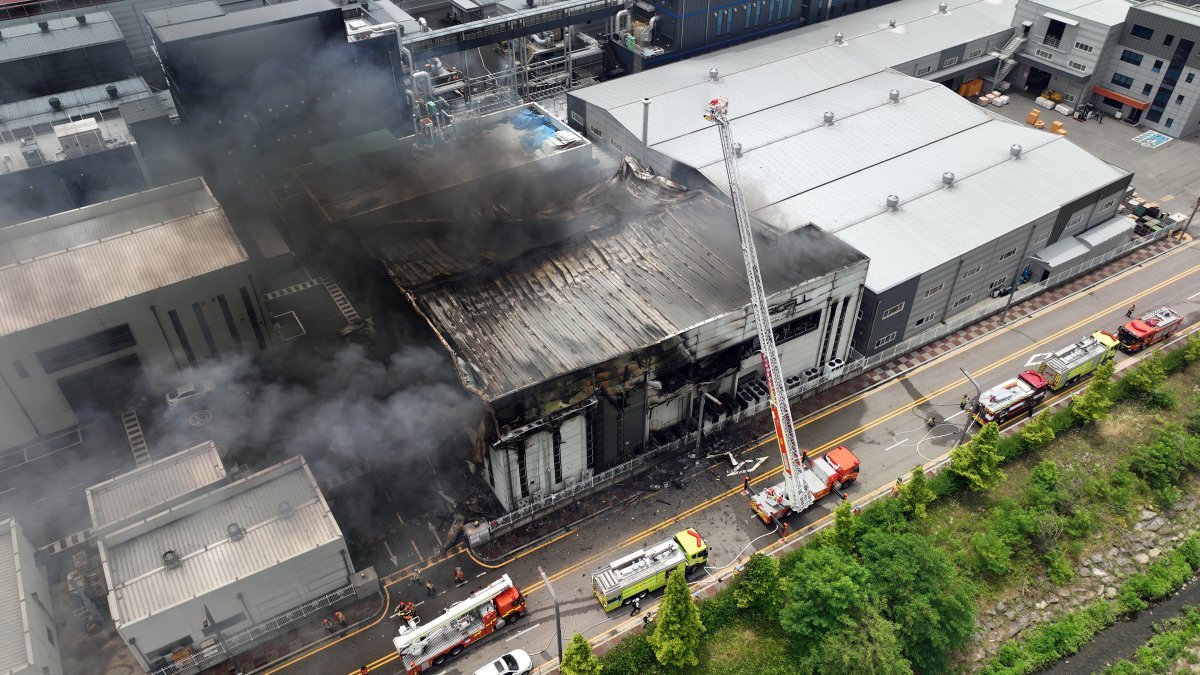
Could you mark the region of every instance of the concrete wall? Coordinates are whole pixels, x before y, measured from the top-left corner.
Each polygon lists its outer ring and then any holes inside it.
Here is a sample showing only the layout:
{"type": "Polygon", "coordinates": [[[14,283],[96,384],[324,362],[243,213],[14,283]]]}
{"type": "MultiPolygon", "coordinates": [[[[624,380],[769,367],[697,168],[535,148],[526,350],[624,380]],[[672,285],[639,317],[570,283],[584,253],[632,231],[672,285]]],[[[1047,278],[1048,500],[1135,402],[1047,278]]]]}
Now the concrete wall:
{"type": "Polygon", "coordinates": [[[35,549],[25,536],[23,531],[15,521],[9,521],[11,528],[0,536],[11,536],[14,553],[14,562],[17,567],[20,601],[19,614],[9,616],[6,620],[23,621],[27,654],[30,660],[27,666],[8,671],[9,675],[62,675],[63,671],[58,645],[59,638],[52,611],[50,588],[43,568],[38,566],[35,559],[35,549]]]}

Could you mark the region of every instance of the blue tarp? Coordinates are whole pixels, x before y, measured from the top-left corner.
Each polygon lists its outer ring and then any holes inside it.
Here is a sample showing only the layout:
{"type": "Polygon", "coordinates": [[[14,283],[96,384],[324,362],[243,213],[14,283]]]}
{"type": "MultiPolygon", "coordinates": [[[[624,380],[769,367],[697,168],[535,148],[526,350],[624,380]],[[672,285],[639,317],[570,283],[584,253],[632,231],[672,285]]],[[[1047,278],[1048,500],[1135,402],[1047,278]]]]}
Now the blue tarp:
{"type": "Polygon", "coordinates": [[[556,128],[549,126],[541,126],[527,133],[522,137],[521,144],[523,148],[530,153],[536,152],[546,140],[554,136],[556,132],[556,128]]]}
{"type": "Polygon", "coordinates": [[[527,109],[514,116],[512,123],[515,128],[521,130],[532,129],[542,125],[546,125],[551,123],[549,119],[545,116],[527,109]]]}

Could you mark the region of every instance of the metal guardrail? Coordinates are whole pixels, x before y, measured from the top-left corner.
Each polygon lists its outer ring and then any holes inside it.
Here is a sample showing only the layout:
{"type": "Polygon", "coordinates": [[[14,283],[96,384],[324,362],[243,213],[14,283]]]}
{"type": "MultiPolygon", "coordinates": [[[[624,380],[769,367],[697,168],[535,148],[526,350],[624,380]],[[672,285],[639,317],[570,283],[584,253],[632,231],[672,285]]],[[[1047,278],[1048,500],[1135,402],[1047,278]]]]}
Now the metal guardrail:
{"type": "Polygon", "coordinates": [[[354,596],[355,590],[354,585],[348,585],[233,635],[225,637],[217,643],[195,653],[190,656],[153,671],[152,675],[191,675],[199,672],[239,653],[258,641],[344,599],[354,596]]]}
{"type": "MultiPolygon", "coordinates": [[[[844,381],[1000,311],[1010,303],[1014,304],[1078,276],[1082,273],[1123,255],[1135,249],[1165,238],[1171,230],[1165,227],[1151,235],[1130,241],[1105,254],[1098,256],[1057,274],[1041,282],[1025,284],[1009,297],[991,299],[974,310],[954,317],[902,342],[887,350],[868,357],[860,357],[847,363],[840,373],[822,376],[789,389],[789,398],[794,401],[815,390],[844,381]]],[[[555,493],[540,498],[516,510],[489,521],[489,529],[494,535],[500,530],[564,501],[586,492],[596,486],[629,473],[647,463],[651,458],[695,445],[697,431],[689,431],[676,439],[653,447],[648,451],[630,460],[555,493]]],[[[765,411],[770,405],[765,397],[742,410],[704,425],[704,433],[708,434],[745,421],[765,411]]]]}

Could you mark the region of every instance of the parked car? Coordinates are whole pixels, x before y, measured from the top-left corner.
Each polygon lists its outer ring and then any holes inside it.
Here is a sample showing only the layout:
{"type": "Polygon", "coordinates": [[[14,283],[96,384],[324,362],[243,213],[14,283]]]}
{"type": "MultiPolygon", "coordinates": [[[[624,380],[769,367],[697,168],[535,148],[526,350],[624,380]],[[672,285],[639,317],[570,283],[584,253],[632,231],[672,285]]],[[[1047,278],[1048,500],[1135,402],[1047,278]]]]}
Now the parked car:
{"type": "Polygon", "coordinates": [[[517,649],[503,655],[498,659],[474,672],[474,675],[524,675],[532,670],[532,659],[525,650],[517,649]]]}
{"type": "Polygon", "coordinates": [[[178,388],[167,393],[165,399],[168,406],[173,408],[183,403],[187,403],[195,401],[207,393],[215,390],[215,383],[211,381],[203,381],[195,383],[188,383],[178,388]]]}

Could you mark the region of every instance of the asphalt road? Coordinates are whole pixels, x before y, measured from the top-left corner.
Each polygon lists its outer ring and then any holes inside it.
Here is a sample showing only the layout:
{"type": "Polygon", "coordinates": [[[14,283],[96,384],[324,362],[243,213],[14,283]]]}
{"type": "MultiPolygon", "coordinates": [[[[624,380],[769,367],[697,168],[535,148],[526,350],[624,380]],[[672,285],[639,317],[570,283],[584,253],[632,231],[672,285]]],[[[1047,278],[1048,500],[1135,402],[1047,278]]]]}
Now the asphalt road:
{"type": "MultiPolygon", "coordinates": [[[[850,491],[852,501],[887,487],[912,468],[946,454],[958,438],[964,414],[957,407],[962,394],[974,391],[959,369],[965,368],[986,388],[1040,361],[1039,356],[1057,350],[1098,329],[1113,330],[1124,321],[1124,310],[1134,301],[1143,310],[1166,304],[1185,314],[1188,325],[1200,321],[1200,248],[1192,243],[1110,277],[1091,288],[1024,317],[1014,310],[1011,323],[903,376],[843,401],[798,422],[800,443],[821,452],[840,444],[850,446],[862,460],[862,477],[850,491]],[[949,419],[931,430],[921,421],[930,414],[949,419]]],[[[402,578],[390,583],[389,614],[398,598],[419,602],[418,615],[433,616],[474,589],[507,572],[529,597],[530,616],[478,644],[436,673],[470,673],[505,651],[520,647],[532,653],[537,664],[555,658],[553,605],[536,569],[543,566],[561,602],[564,636],[580,631],[591,638],[627,618],[625,610],[606,615],[590,592],[591,570],[636,548],[665,539],[684,527],[696,527],[709,542],[714,570],[727,565],[744,553],[767,546],[777,539],[753,515],[740,491],[740,477],[726,477],[727,465],[702,467],[684,490],[669,488],[647,494],[575,531],[566,533],[498,568],[478,564],[460,549],[423,572],[436,585],[439,594],[428,598],[420,587],[402,578]],[[471,580],[463,589],[447,589],[454,565],[462,565],[471,580]]],[[[266,672],[347,674],[366,663],[374,674],[403,672],[390,644],[398,624],[385,616],[360,631],[266,672]]],[[[761,440],[743,454],[768,457],[752,480],[759,489],[778,481],[779,461],[773,440],[761,440]]],[[[827,515],[836,504],[828,501],[789,521],[794,531],[827,515]]]]}

